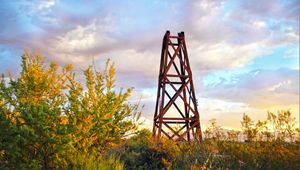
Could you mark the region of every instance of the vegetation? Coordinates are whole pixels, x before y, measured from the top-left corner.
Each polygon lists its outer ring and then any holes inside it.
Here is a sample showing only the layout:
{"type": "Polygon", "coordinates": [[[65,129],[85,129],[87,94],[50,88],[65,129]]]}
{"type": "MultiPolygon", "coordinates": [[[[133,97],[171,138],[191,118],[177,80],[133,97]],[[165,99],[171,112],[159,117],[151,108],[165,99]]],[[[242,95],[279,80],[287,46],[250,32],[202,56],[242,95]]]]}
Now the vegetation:
{"type": "Polygon", "coordinates": [[[241,122],[242,131],[225,130],[220,127],[215,119],[211,120],[209,127],[204,131],[205,141],[200,145],[196,143],[179,143],[163,138],[161,143],[153,143],[151,131],[145,129],[137,130],[136,120],[140,115],[137,104],[130,104],[127,100],[131,93],[132,89],[117,91],[114,85],[115,68],[111,62],[107,61],[105,70],[99,73],[93,66],[84,71],[85,81],[78,81],[71,65],[67,65],[61,69],[54,61],[48,65],[44,62],[44,58],[38,53],[30,54],[27,49],[22,57],[22,70],[18,77],[14,78],[10,75],[6,79],[3,74],[0,83],[0,169],[118,169],[244,169],[300,169],[300,162],[299,129],[295,128],[296,121],[289,110],[284,110],[277,113],[268,112],[267,120],[255,122],[245,113],[241,122]]]}
{"type": "Polygon", "coordinates": [[[151,139],[150,132],[146,133],[142,133],[143,135],[139,134],[128,140],[118,148],[109,151],[108,153],[115,155],[120,155],[120,160],[124,162],[124,167],[127,169],[299,169],[300,165],[300,153],[299,146],[294,143],[283,143],[260,141],[248,143],[237,142],[235,141],[217,140],[213,139],[204,141],[200,146],[196,143],[178,143],[164,139],[161,144],[157,145],[153,144],[151,139]]]}
{"type": "Polygon", "coordinates": [[[133,118],[139,114],[136,105],[130,105],[126,100],[130,95],[132,89],[118,92],[114,91],[114,78],[115,70],[114,65],[107,61],[105,72],[98,72],[91,67],[84,71],[86,85],[85,89],[80,81],[76,81],[71,65],[66,65],[60,72],[57,65],[54,61],[47,67],[43,58],[39,53],[30,54],[27,49],[22,57],[22,70],[18,78],[15,79],[10,75],[8,82],[2,74],[0,85],[0,169],[63,169],[80,167],[86,165],[86,158],[91,159],[95,162],[101,161],[104,148],[109,148],[119,143],[125,135],[136,129],[136,125],[133,118]]]}

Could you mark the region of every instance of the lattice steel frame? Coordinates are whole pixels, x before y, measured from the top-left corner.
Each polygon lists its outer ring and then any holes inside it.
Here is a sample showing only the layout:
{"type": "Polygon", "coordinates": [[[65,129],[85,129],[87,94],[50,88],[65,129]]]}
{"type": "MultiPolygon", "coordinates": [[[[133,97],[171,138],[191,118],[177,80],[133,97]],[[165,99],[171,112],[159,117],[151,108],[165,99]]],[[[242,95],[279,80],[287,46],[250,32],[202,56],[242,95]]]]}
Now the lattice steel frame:
{"type": "Polygon", "coordinates": [[[197,103],[192,76],[185,40],[184,32],[178,33],[178,36],[171,36],[169,31],[167,31],[164,36],[163,40],[159,73],[157,97],[153,125],[153,141],[159,142],[163,133],[167,138],[179,141],[188,141],[197,140],[200,144],[202,141],[202,137],[199,114],[197,107],[197,103]],[[167,117],[165,113],[171,112],[170,108],[173,104],[178,116],[167,117]],[[172,67],[176,70],[176,74],[170,74],[170,68],[172,67]],[[173,94],[172,96],[168,90],[173,89],[173,94]],[[179,107],[176,101],[183,103],[179,107]],[[178,81],[174,81],[175,78],[178,81]],[[178,63],[178,58],[180,62],[178,63]],[[175,61],[176,58],[177,64],[175,61]]]}

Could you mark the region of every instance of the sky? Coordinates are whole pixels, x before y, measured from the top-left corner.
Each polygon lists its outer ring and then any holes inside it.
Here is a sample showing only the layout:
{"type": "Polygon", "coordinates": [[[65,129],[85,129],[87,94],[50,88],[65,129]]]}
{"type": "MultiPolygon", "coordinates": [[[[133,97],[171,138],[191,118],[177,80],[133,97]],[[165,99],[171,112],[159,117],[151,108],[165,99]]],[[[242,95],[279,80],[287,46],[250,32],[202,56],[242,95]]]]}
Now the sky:
{"type": "Polygon", "coordinates": [[[85,69],[94,62],[98,69],[103,69],[103,63],[109,58],[115,63],[117,70],[117,87],[123,88],[134,87],[134,92],[129,101],[133,103],[140,101],[143,106],[141,119],[144,123],[143,126],[151,128],[155,105],[161,48],[162,38],[167,29],[173,34],[184,31],[186,36],[186,42],[199,106],[200,120],[204,129],[210,119],[216,118],[218,123],[225,128],[234,129],[240,128],[243,113],[246,113],[255,120],[266,120],[267,111],[275,112],[284,109],[290,109],[299,123],[299,24],[300,3],[295,0],[275,0],[269,1],[253,0],[249,1],[235,0],[141,0],[101,0],[97,1],[87,0],[80,1],[66,0],[20,0],[16,1],[2,0],[0,7],[0,73],[6,73],[9,69],[16,77],[20,69],[20,61],[24,48],[41,52],[49,61],[54,60],[61,66],[69,63],[74,65],[75,69],[79,72],[85,69]]]}

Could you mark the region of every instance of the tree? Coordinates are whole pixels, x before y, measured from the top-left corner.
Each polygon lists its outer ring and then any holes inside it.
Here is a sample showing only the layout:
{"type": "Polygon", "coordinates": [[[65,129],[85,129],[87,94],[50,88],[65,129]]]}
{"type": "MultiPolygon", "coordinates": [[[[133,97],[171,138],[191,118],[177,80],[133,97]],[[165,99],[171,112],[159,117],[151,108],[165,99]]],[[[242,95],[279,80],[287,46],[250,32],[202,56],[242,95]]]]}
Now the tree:
{"type": "Polygon", "coordinates": [[[238,137],[240,133],[239,131],[232,130],[228,130],[230,131],[227,131],[227,140],[230,141],[238,141],[238,137]]]}
{"type": "Polygon", "coordinates": [[[296,127],[295,129],[296,124],[296,120],[292,115],[290,111],[291,110],[282,110],[277,112],[277,115],[271,112],[268,112],[268,121],[272,126],[274,134],[275,139],[281,141],[285,141],[287,138],[288,137],[290,141],[292,141],[294,140],[294,136],[296,133],[296,127]]]}
{"type": "Polygon", "coordinates": [[[218,140],[222,140],[220,139],[224,138],[224,134],[223,134],[221,126],[218,125],[216,119],[212,119],[210,120],[209,121],[210,125],[207,127],[204,133],[205,133],[206,138],[212,138],[218,140]]]}
{"type": "Polygon", "coordinates": [[[249,142],[255,141],[253,140],[255,139],[258,132],[257,128],[255,128],[254,123],[253,119],[252,121],[251,119],[248,115],[244,113],[243,116],[243,121],[241,122],[242,126],[242,128],[246,137],[249,142]]]}
{"type": "MultiPolygon", "coordinates": [[[[52,165],[59,165],[57,168],[66,166],[65,161],[59,158],[63,156],[66,149],[70,146],[67,139],[63,136],[69,133],[65,125],[61,123],[61,107],[67,102],[63,90],[66,88],[65,83],[68,75],[72,73],[68,66],[64,67],[61,74],[58,73],[58,67],[56,63],[51,63],[48,69],[44,68],[44,59],[38,52],[31,55],[27,49],[22,58],[22,70],[19,77],[15,79],[11,76],[7,86],[3,74],[0,86],[0,98],[2,102],[0,113],[1,117],[0,122],[1,129],[6,129],[0,133],[1,143],[1,149],[4,150],[4,157],[7,161],[9,168],[37,168],[44,167],[45,169],[56,168],[52,165]]],[[[2,165],[6,166],[4,161],[2,165]]]]}
{"type": "Polygon", "coordinates": [[[137,111],[139,105],[131,105],[126,102],[127,98],[130,96],[132,89],[128,89],[123,94],[122,90],[118,93],[114,91],[114,80],[115,70],[114,66],[108,60],[104,73],[98,72],[89,67],[84,73],[86,78],[86,91],[84,92],[81,84],[75,81],[75,76],[69,77],[70,84],[69,89],[69,93],[67,96],[69,102],[65,109],[66,110],[66,114],[69,118],[69,124],[72,128],[74,133],[73,142],[77,149],[81,151],[75,156],[80,159],[76,161],[84,161],[79,157],[92,154],[99,158],[105,149],[118,143],[128,132],[136,130],[136,125],[134,122],[134,117],[139,117],[140,112],[137,111]]]}
{"type": "Polygon", "coordinates": [[[0,169],[41,169],[63,169],[77,167],[83,162],[82,158],[93,155],[95,160],[100,159],[104,149],[121,140],[123,136],[130,131],[135,130],[135,126],[134,117],[139,114],[137,105],[132,105],[127,102],[127,98],[130,96],[132,89],[118,92],[115,91],[114,82],[115,69],[113,64],[108,61],[104,72],[98,72],[90,67],[84,72],[86,83],[86,87],[76,80],[72,65],[67,65],[60,70],[58,64],[52,61],[49,66],[44,63],[44,58],[41,54],[37,53],[30,54],[26,49],[22,59],[22,71],[16,79],[9,75],[9,81],[2,75],[0,83],[0,169]]]}
{"type": "Polygon", "coordinates": [[[265,121],[260,121],[259,119],[255,125],[255,126],[254,130],[255,128],[257,135],[256,133],[256,137],[258,137],[258,140],[262,141],[262,139],[263,141],[265,137],[267,141],[268,139],[268,130],[266,124],[267,126],[267,122],[265,121]]]}

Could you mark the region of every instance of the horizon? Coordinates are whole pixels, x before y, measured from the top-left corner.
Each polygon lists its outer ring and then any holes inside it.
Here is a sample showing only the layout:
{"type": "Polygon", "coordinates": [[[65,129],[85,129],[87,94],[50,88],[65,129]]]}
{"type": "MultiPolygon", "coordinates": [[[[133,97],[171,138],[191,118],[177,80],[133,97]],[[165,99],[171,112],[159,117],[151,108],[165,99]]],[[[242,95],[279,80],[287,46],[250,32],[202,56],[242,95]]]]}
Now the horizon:
{"type": "MultiPolygon", "coordinates": [[[[7,70],[11,70],[13,76],[17,75],[20,70],[21,55],[26,46],[32,51],[39,51],[50,60],[56,60],[60,66],[70,63],[74,65],[76,73],[94,63],[99,69],[103,69],[104,62],[109,58],[114,62],[117,70],[117,87],[134,87],[134,94],[129,100],[134,103],[141,99],[141,105],[145,105],[142,111],[141,119],[145,121],[145,127],[152,128],[152,121],[154,113],[162,39],[165,31],[170,30],[172,35],[184,30],[186,37],[187,48],[191,66],[197,99],[201,126],[205,127],[210,119],[216,118],[219,125],[227,129],[239,129],[243,113],[247,113],[253,120],[265,120],[267,116],[267,111],[275,112],[279,110],[290,109],[296,119],[299,128],[299,113],[299,2],[286,0],[256,2],[228,1],[130,1],[90,1],[78,2],[53,0],[51,1],[6,1],[2,3],[0,15],[0,22],[3,27],[0,28],[0,73],[7,74],[7,70]]],[[[82,75],[76,74],[80,80],[82,75]]]]}

